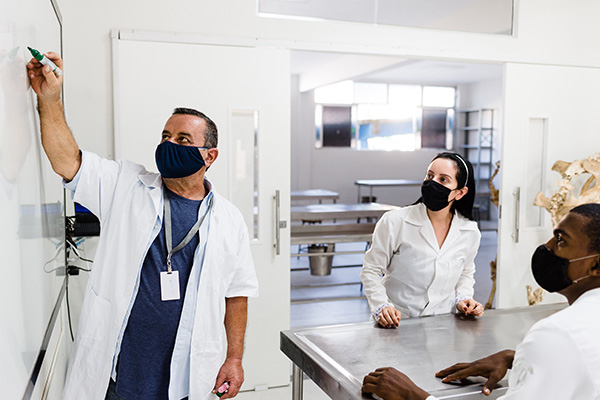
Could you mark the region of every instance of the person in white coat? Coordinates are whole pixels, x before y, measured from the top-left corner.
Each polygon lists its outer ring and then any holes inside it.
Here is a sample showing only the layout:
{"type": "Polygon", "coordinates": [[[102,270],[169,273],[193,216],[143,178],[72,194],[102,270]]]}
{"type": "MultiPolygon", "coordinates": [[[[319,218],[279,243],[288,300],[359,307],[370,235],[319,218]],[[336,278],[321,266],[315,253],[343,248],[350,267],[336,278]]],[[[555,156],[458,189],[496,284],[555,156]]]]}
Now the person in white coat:
{"type": "MultiPolygon", "coordinates": [[[[553,238],[535,250],[531,262],[531,267],[534,278],[541,287],[551,292],[557,292],[565,296],[570,306],[534,324],[515,351],[505,350],[471,363],[458,363],[435,374],[448,383],[473,376],[481,376],[487,378],[482,390],[485,395],[489,395],[499,381],[503,379],[509,369],[508,390],[501,400],[532,399],[559,399],[563,400],[600,399],[600,319],[597,314],[600,309],[600,204],[584,204],[573,209],[555,226],[553,238]]],[[[385,400],[435,400],[427,392],[417,386],[403,373],[393,368],[380,368],[365,377],[363,383],[363,392],[375,394],[385,400]]]]}
{"type": "Polygon", "coordinates": [[[454,310],[470,315],[479,316],[483,314],[483,306],[473,299],[474,273],[475,269],[474,260],[478,250],[481,236],[473,217],[473,206],[475,195],[475,187],[472,165],[459,154],[446,152],[438,154],[429,165],[421,189],[422,196],[415,204],[385,213],[376,225],[371,246],[364,256],[361,278],[366,296],[374,318],[382,327],[396,327],[402,317],[417,317],[448,313],[454,310]]]}
{"type": "MultiPolygon", "coordinates": [[[[224,392],[222,399],[235,397],[243,381],[242,359],[247,318],[247,298],[258,294],[257,280],[250,252],[247,228],[239,210],[218,194],[204,175],[217,158],[217,128],[213,121],[201,112],[185,108],[176,109],[165,125],[155,156],[160,174],[147,172],[143,166],[123,161],[106,160],[92,153],[80,151],[66,122],[60,97],[62,78],[33,59],[27,65],[31,85],[38,97],[42,143],[53,168],[65,181],[65,186],[74,192],[74,200],[88,208],[100,219],[102,231],[95,260],[86,290],[79,326],[64,391],[64,399],[109,400],[212,399],[217,391],[224,392]],[[227,340],[226,352],[222,349],[225,336],[227,340]]],[[[62,61],[57,54],[48,52],[47,56],[62,69],[62,61]]]]}

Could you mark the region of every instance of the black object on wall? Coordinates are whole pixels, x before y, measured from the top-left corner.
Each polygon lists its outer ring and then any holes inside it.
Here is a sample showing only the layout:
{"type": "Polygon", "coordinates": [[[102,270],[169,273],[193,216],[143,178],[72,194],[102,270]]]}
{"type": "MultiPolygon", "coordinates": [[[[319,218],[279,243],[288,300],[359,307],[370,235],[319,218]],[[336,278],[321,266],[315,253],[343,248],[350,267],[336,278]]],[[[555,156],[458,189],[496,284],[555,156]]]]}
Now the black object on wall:
{"type": "Polygon", "coordinates": [[[322,119],[323,127],[323,140],[322,145],[325,147],[350,147],[352,138],[351,107],[343,106],[324,106],[323,109],[322,119]]]}
{"type": "Polygon", "coordinates": [[[423,109],[422,120],[421,145],[422,148],[437,148],[442,149],[446,148],[447,118],[447,110],[433,110],[423,109]]]}

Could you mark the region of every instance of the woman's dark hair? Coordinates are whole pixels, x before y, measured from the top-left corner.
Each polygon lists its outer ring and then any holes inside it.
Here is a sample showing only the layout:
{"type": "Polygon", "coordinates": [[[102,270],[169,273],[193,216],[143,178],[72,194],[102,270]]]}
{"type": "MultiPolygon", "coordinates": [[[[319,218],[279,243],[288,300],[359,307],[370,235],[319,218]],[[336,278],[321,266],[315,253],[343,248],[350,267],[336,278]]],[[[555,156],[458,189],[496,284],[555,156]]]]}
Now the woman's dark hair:
{"type": "MultiPolygon", "coordinates": [[[[457,201],[452,202],[451,211],[457,211],[464,217],[470,220],[476,220],[473,216],[473,206],[476,192],[473,168],[470,162],[460,155],[456,153],[448,152],[444,152],[436,155],[432,160],[432,162],[440,158],[451,160],[455,165],[457,169],[456,178],[458,185],[457,190],[466,186],[468,190],[467,194],[457,201]]],[[[422,197],[421,196],[414,204],[422,203],[422,197]]]]}
{"type": "Polygon", "coordinates": [[[590,240],[589,246],[589,250],[595,252],[600,252],[600,204],[592,203],[580,205],[570,210],[569,212],[581,215],[587,218],[589,220],[583,230],[590,240]]]}

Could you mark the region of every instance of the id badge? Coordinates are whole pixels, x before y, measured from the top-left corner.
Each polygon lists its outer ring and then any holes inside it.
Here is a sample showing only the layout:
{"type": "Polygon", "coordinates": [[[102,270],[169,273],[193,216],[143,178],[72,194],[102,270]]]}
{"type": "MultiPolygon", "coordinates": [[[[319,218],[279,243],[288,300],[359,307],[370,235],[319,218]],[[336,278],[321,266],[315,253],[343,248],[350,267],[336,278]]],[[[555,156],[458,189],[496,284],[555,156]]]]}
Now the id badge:
{"type": "Polygon", "coordinates": [[[170,273],[164,271],[160,273],[161,295],[161,300],[163,301],[176,300],[180,299],[179,280],[179,276],[178,271],[173,271],[170,273]]]}

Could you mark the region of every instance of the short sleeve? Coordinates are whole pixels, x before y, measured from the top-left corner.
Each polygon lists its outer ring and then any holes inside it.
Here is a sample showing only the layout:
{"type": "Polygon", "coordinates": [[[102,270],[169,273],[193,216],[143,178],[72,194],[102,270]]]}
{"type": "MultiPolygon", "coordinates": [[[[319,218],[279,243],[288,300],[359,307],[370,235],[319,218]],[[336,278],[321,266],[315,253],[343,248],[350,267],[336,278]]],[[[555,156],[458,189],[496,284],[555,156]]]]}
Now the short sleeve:
{"type": "Polygon", "coordinates": [[[107,212],[112,206],[113,195],[119,178],[120,166],[118,162],[110,160],[104,159],[93,153],[82,151],[82,163],[77,173],[72,181],[63,183],[65,188],[74,192],[73,200],[81,204],[87,208],[102,221],[107,212]]]}
{"type": "Polygon", "coordinates": [[[258,283],[249,243],[247,227],[242,223],[239,227],[239,235],[238,250],[235,256],[235,269],[233,278],[227,290],[226,295],[227,298],[236,297],[258,297],[258,283]]]}

